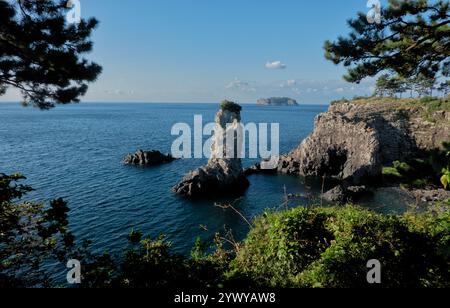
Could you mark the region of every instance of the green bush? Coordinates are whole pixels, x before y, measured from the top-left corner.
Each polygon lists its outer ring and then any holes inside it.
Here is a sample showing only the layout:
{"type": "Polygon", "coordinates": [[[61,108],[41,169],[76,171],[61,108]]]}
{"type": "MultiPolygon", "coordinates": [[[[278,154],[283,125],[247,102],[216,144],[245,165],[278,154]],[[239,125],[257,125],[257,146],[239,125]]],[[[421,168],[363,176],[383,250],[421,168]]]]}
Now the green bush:
{"type": "Polygon", "coordinates": [[[237,257],[231,264],[230,277],[237,274],[242,274],[263,286],[280,287],[359,287],[370,286],[367,282],[366,277],[368,270],[366,266],[369,260],[376,259],[382,263],[382,287],[450,287],[449,258],[450,236],[450,213],[446,211],[438,213],[406,214],[402,216],[376,214],[372,212],[352,206],[342,208],[319,208],[311,209],[299,208],[283,213],[271,213],[257,220],[255,228],[251,231],[237,257]]]}
{"type": "Polygon", "coordinates": [[[233,102],[225,100],[221,104],[221,109],[224,111],[228,111],[236,113],[240,113],[242,111],[242,107],[239,105],[233,102]]]}
{"type": "Polygon", "coordinates": [[[247,276],[261,285],[276,286],[290,286],[292,279],[313,261],[317,259],[326,248],[332,237],[332,233],[324,227],[327,217],[326,213],[311,211],[304,208],[300,208],[286,213],[270,213],[256,220],[254,229],[250,233],[244,243],[243,249],[238,252],[236,259],[232,261],[230,276],[237,274],[247,276]]]}
{"type": "Polygon", "coordinates": [[[392,167],[384,167],[382,171],[383,179],[383,183],[399,183],[406,187],[421,188],[434,184],[436,181],[436,175],[432,171],[433,169],[427,161],[419,159],[412,159],[409,163],[397,161],[393,161],[392,167]]]}
{"type": "Polygon", "coordinates": [[[443,150],[437,149],[424,153],[424,159],[413,159],[406,162],[394,161],[391,167],[383,167],[382,174],[384,183],[391,183],[402,184],[403,186],[415,188],[423,188],[429,186],[443,186],[446,190],[450,185],[450,143],[443,143],[443,150]]]}

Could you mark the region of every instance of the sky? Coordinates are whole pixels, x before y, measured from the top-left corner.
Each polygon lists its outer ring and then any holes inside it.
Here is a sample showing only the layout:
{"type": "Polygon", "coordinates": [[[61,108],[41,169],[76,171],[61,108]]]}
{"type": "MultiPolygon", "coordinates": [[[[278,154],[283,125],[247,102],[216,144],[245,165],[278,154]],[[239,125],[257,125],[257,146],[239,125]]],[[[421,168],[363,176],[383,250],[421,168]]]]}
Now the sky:
{"type": "MultiPolygon", "coordinates": [[[[217,102],[227,98],[241,103],[253,103],[259,98],[277,96],[287,96],[306,104],[325,104],[334,99],[369,94],[373,91],[373,80],[368,80],[359,85],[349,84],[341,79],[346,70],[324,59],[323,44],[326,39],[335,40],[338,36],[350,33],[345,20],[355,16],[358,11],[368,12],[367,0],[324,0],[320,1],[302,0],[101,0],[80,0],[82,18],[95,16],[101,23],[93,34],[94,50],[88,57],[103,66],[103,73],[91,87],[82,101],[110,102],[217,102]]],[[[0,101],[19,101],[18,91],[9,91],[0,101]]]]}

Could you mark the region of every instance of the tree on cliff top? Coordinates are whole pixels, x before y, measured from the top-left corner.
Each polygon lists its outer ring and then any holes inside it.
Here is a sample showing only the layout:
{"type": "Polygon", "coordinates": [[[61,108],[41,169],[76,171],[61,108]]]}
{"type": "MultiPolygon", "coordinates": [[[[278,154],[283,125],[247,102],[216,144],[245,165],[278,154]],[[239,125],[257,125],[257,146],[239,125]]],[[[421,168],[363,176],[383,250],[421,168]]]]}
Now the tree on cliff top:
{"type": "Polygon", "coordinates": [[[58,104],[65,104],[78,102],[88,89],[87,83],[95,81],[101,70],[100,66],[85,59],[83,55],[91,51],[94,44],[89,40],[92,31],[99,22],[93,18],[87,20],[83,19],[73,23],[68,22],[66,16],[69,12],[67,0],[13,0],[9,1],[0,1],[0,95],[4,94],[9,86],[19,89],[22,93],[24,105],[32,105],[42,109],[49,109],[58,104]]]}
{"type": "Polygon", "coordinates": [[[398,0],[389,0],[389,4],[386,8],[381,10],[381,23],[370,23],[365,13],[359,13],[357,18],[347,21],[352,30],[348,37],[339,37],[336,42],[325,41],[325,57],[337,64],[342,64],[348,68],[348,73],[343,77],[349,82],[359,82],[366,77],[375,76],[381,72],[386,71],[397,74],[405,78],[421,74],[430,78],[440,75],[450,76],[450,2],[441,0],[437,1],[417,0],[406,1],[398,0]]]}

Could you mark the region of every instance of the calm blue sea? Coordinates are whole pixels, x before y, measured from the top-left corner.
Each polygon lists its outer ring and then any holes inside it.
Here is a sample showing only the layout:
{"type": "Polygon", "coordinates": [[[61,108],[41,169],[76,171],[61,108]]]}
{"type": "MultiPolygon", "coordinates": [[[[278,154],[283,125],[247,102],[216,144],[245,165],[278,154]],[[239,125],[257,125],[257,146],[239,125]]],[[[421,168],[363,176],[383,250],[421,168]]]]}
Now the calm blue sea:
{"type": "MultiPolygon", "coordinates": [[[[205,160],[182,160],[155,168],[137,168],[122,165],[121,160],[128,153],[141,149],[147,150],[155,149],[168,153],[175,137],[171,135],[171,126],[180,121],[193,125],[194,115],[202,115],[205,122],[212,122],[218,108],[217,104],[108,104],[83,104],[58,107],[50,111],[41,111],[30,108],[23,108],[16,104],[0,104],[0,172],[7,173],[20,172],[28,177],[27,183],[36,189],[28,198],[47,202],[52,199],[62,197],[68,201],[71,209],[70,226],[78,238],[92,239],[95,250],[118,252],[126,243],[126,236],[133,228],[155,237],[163,233],[173,242],[174,251],[187,254],[198,236],[210,241],[215,233],[223,231],[224,227],[231,228],[238,239],[242,238],[248,230],[247,225],[235,213],[214,207],[215,200],[192,202],[181,199],[171,193],[171,188],[189,171],[204,164],[205,160]],[[201,226],[207,226],[207,232],[201,226]]],[[[327,106],[275,107],[260,107],[252,105],[243,105],[243,122],[280,123],[281,152],[287,152],[296,146],[312,131],[315,116],[326,110],[327,106]]],[[[269,208],[279,208],[283,201],[284,185],[289,193],[317,193],[317,185],[307,185],[296,177],[255,175],[250,177],[251,187],[236,206],[246,217],[251,218],[269,208]]],[[[250,161],[245,161],[245,165],[250,165],[250,161]]]]}

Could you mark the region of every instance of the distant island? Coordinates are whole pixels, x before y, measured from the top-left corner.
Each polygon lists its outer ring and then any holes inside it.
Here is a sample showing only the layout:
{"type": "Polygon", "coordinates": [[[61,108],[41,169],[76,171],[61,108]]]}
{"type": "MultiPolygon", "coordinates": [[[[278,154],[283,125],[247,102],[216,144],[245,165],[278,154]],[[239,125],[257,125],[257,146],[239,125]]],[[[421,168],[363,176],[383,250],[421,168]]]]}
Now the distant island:
{"type": "Polygon", "coordinates": [[[271,97],[273,98],[264,99],[260,99],[257,101],[257,105],[266,106],[299,106],[299,105],[296,100],[290,98],[284,97],[271,97]]]}

